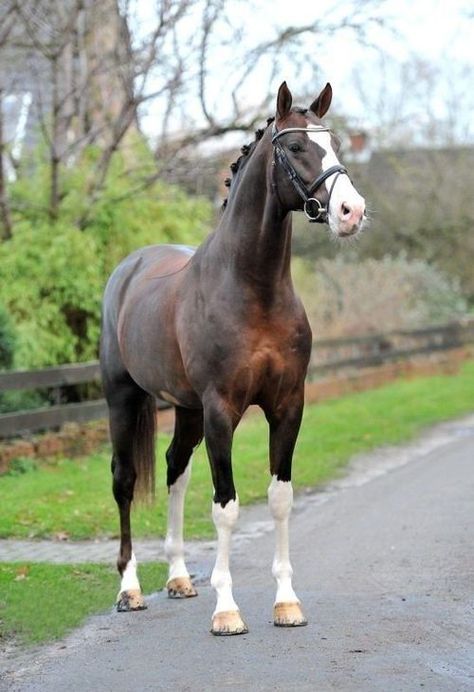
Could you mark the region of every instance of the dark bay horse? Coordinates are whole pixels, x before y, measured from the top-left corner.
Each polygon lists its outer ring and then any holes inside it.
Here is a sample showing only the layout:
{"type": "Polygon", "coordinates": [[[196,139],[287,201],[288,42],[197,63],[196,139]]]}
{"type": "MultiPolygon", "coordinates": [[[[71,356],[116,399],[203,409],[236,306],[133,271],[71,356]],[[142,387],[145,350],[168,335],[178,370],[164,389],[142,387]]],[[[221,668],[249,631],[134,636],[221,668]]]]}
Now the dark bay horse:
{"type": "Polygon", "coordinates": [[[313,338],[302,304],[295,294],[290,273],[291,233],[291,211],[303,209],[310,221],[327,222],[335,236],[354,236],[364,224],[365,204],[337,159],[338,139],[321,121],[330,106],[333,91],[328,83],[308,109],[292,108],[292,96],[285,82],[278,91],[276,114],[234,165],[229,197],[217,229],[196,250],[178,245],[149,246],[133,253],[116,268],[109,281],[104,296],[101,359],[104,388],[110,411],[113,489],[120,516],[121,541],[118,561],[121,583],[117,606],[120,611],[144,609],[131,538],[130,509],[134,493],[150,493],[154,484],[155,396],[173,403],[176,414],[174,438],[166,454],[169,495],[168,530],[164,548],[169,562],[168,594],[175,599],[197,595],[185,566],[182,535],[184,496],[189,477],[192,451],[204,437],[210,463],[214,491],[212,515],[217,532],[217,556],[211,582],[218,595],[211,630],[215,635],[245,633],[247,629],[234,599],[229,564],[230,538],[239,514],[239,501],[233,481],[231,454],[233,433],[249,404],[261,406],[269,425],[269,461],[271,480],[268,492],[269,509],[275,521],[276,545],[272,571],[277,584],[273,623],[278,626],[300,626],[307,623],[292,585],[292,569],[289,558],[288,521],[292,503],[291,465],[303,409],[304,383],[313,338]]]}

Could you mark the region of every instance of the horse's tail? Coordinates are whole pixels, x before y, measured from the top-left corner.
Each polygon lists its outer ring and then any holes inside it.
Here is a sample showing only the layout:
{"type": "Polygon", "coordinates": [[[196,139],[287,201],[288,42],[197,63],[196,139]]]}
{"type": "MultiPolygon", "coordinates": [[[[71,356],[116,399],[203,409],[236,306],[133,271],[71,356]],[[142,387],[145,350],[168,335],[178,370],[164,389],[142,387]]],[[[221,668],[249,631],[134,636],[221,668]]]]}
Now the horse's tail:
{"type": "Polygon", "coordinates": [[[146,502],[153,502],[155,495],[155,446],[156,424],[156,402],[153,396],[147,395],[138,414],[134,438],[133,451],[133,461],[136,477],[134,493],[134,497],[139,501],[146,502]]]}

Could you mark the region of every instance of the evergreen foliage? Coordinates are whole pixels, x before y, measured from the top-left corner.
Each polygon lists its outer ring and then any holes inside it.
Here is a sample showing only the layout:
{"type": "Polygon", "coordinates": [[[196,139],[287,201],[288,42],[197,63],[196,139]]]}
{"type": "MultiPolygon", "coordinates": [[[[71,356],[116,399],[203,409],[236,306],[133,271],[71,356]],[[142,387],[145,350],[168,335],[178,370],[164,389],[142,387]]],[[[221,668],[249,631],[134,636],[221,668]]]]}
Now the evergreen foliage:
{"type": "Polygon", "coordinates": [[[15,337],[10,316],[3,306],[0,304],[0,370],[12,368],[11,367],[13,363],[15,343],[15,337]]]}
{"type": "Polygon", "coordinates": [[[15,212],[13,237],[0,245],[0,284],[2,288],[2,301],[12,318],[17,336],[14,367],[29,368],[69,362],[86,361],[97,357],[100,326],[100,308],[102,293],[108,277],[115,266],[134,249],[149,244],[172,242],[197,244],[204,236],[211,214],[211,204],[201,199],[187,197],[179,188],[155,182],[144,188],[142,180],[156,171],[156,164],[143,142],[134,142],[126,156],[120,153],[115,156],[105,186],[93,207],[86,210],[84,203],[89,174],[96,162],[97,153],[91,148],[78,164],[62,172],[62,199],[59,218],[53,222],[48,215],[48,168],[41,163],[41,151],[30,176],[23,175],[12,186],[11,195],[15,212]]]}

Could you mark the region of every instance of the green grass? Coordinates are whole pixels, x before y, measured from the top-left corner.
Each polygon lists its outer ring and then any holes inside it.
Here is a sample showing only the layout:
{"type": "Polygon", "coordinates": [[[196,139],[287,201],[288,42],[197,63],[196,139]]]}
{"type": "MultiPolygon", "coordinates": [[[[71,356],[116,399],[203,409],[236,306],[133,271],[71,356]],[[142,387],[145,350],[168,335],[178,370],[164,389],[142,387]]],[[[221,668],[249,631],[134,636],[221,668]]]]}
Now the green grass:
{"type": "MultiPolygon", "coordinates": [[[[12,639],[25,644],[36,644],[48,640],[60,638],[70,630],[80,625],[87,616],[112,607],[114,598],[119,586],[119,579],[115,568],[96,564],[66,565],[52,565],[40,563],[0,563],[0,640],[12,639]]],[[[164,585],[166,577],[166,567],[162,564],[143,563],[140,567],[140,578],[143,591],[147,593],[161,589],[164,585]]]]}
{"type": "MultiPolygon", "coordinates": [[[[458,375],[423,378],[410,381],[398,381],[382,388],[307,407],[294,460],[293,479],[295,487],[313,486],[337,475],[352,455],[388,443],[395,443],[411,438],[427,425],[474,411],[474,362],[465,363],[458,375]]],[[[105,450],[80,460],[65,459],[47,464],[32,470],[26,465],[25,474],[0,477],[0,537],[49,537],[64,533],[72,539],[117,535],[118,523],[116,508],[111,493],[110,452],[105,450]]],[[[268,484],[268,431],[262,415],[245,419],[236,433],[234,447],[234,469],[237,488],[243,505],[265,497],[268,484]]],[[[186,506],[186,532],[188,537],[204,537],[213,535],[210,514],[212,490],[208,466],[203,446],[197,451],[186,506]]],[[[158,440],[157,487],[157,502],[155,507],[137,507],[133,514],[133,532],[136,537],[164,535],[167,498],[164,455],[170,437],[160,433],[158,440]]]]}
{"type": "MultiPolygon", "coordinates": [[[[294,461],[294,483],[296,487],[315,485],[339,474],[352,455],[388,443],[396,443],[412,437],[427,425],[474,411],[474,362],[464,364],[460,374],[397,382],[382,388],[307,407],[294,461]]],[[[38,466],[22,459],[15,465],[16,472],[0,478],[0,537],[51,537],[62,533],[73,539],[116,535],[118,523],[116,509],[110,490],[109,449],[77,461],[65,459],[38,466]]],[[[31,644],[62,636],[89,615],[110,608],[119,583],[114,566],[92,565],[52,565],[29,563],[0,564],[0,636],[31,644]]],[[[265,498],[268,484],[268,432],[262,416],[246,418],[236,434],[234,460],[236,483],[242,504],[265,498]]],[[[202,537],[214,534],[210,520],[211,484],[207,461],[203,446],[197,452],[187,504],[187,536],[202,537]]],[[[164,452],[170,437],[160,434],[158,444],[157,507],[138,507],[133,511],[134,536],[163,535],[165,530],[166,499],[164,452]]],[[[145,593],[162,588],[166,579],[165,566],[145,563],[140,566],[140,578],[145,593]]]]}

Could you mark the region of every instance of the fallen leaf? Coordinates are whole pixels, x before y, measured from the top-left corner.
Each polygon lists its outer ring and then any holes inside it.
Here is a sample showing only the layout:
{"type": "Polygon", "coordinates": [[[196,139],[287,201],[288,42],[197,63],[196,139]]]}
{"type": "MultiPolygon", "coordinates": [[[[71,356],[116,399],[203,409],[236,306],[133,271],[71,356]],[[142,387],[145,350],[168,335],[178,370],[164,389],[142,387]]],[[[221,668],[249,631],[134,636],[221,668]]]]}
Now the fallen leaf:
{"type": "Polygon", "coordinates": [[[69,533],[65,531],[62,531],[55,534],[55,539],[59,541],[67,541],[69,538],[69,533]]]}
{"type": "Polygon", "coordinates": [[[15,581],[19,581],[27,579],[27,578],[29,571],[29,567],[26,565],[18,568],[16,571],[15,581]]]}

